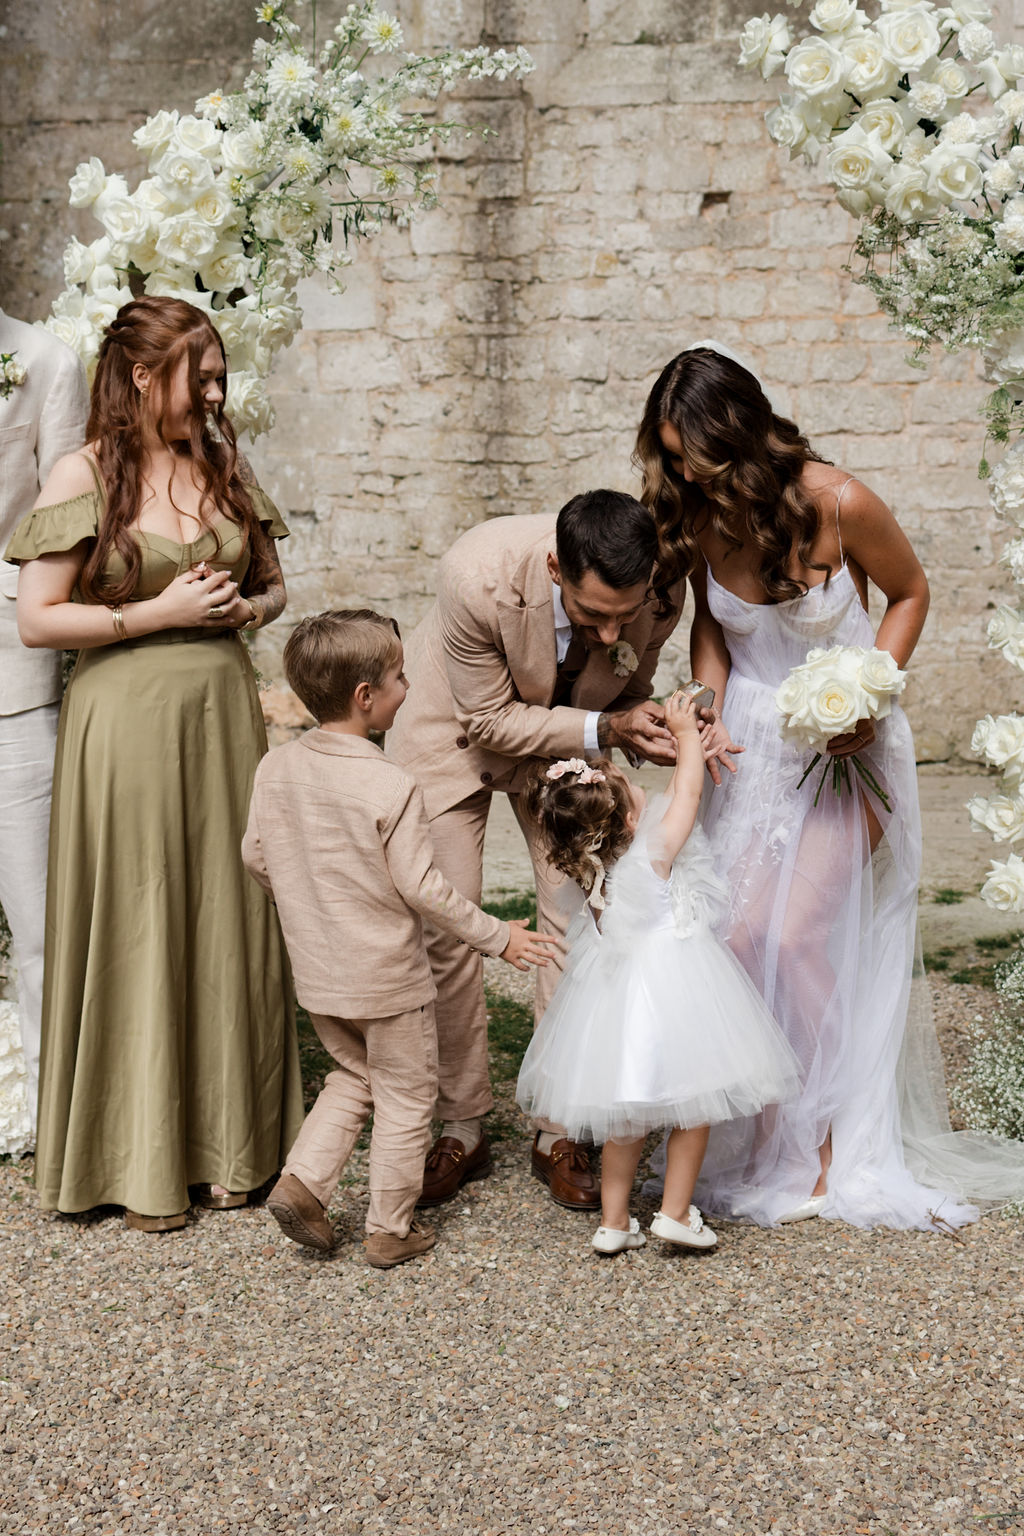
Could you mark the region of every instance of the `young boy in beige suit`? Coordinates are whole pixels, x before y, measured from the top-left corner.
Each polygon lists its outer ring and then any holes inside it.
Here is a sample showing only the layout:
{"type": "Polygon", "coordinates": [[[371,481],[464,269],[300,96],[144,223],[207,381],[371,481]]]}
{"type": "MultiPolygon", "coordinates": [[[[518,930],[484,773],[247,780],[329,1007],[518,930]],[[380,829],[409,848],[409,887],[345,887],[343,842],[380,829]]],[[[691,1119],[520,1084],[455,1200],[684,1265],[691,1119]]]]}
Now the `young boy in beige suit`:
{"type": "Polygon", "coordinates": [[[386,1269],[429,1250],[436,1240],[433,1229],[413,1221],[437,1089],[436,992],[424,945],[423,918],[486,954],[499,956],[520,969],[545,964],[549,939],[487,915],[457,891],[435,866],[421,791],[409,773],[386,758],[369,733],[388,731],[407,693],[402,644],[392,620],[366,610],[323,613],[300,622],[284,649],[288,683],[320,725],[265,756],[256,775],[242,855],[247,868],[275,899],[294,972],[296,992],[339,1070],[329,1074],[267,1203],[282,1229],[296,1242],[328,1252],[335,1243],[325,1210],[368,1114],[373,1110],[366,1248],[368,1263],[386,1269]]]}

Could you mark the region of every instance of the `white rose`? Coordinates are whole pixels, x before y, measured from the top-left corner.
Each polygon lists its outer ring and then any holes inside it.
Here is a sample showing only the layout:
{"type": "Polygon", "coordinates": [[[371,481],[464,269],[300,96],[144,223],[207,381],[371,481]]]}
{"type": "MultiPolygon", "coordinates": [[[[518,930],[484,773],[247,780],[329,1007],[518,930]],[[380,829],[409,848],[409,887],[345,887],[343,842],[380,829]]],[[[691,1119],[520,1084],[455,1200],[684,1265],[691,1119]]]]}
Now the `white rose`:
{"type": "Polygon", "coordinates": [[[164,151],[177,124],[179,115],[177,110],[169,111],[162,110],[149,118],[133,135],[132,142],[143,154],[150,156],[164,151]]]}
{"type": "Polygon", "coordinates": [[[264,139],[262,129],[255,122],[244,128],[225,133],[221,147],[222,163],[225,169],[233,173],[250,176],[262,168],[264,139]]]}
{"type": "Polygon", "coordinates": [[[809,691],[806,678],[802,670],[796,670],[787,677],[777,690],[775,697],[776,706],[780,714],[780,733],[784,739],[813,749],[821,735],[809,712],[809,691]]]}
{"type": "Polygon", "coordinates": [[[214,176],[210,161],[199,155],[185,153],[172,146],[165,154],[153,163],[152,169],[162,188],[175,200],[189,204],[202,189],[213,184],[214,176]]]}
{"type": "Polygon", "coordinates": [[[941,20],[958,29],[972,22],[987,23],[992,17],[992,11],[984,0],[951,0],[951,4],[938,13],[941,20]]]}
{"type": "Polygon", "coordinates": [[[225,185],[221,182],[216,182],[201,190],[193,201],[192,210],[195,214],[213,227],[219,229],[238,214],[238,208],[225,185]]]}
{"type": "Polygon", "coordinates": [[[865,133],[876,135],[879,142],[888,155],[894,156],[902,145],[911,119],[902,103],[883,97],[867,103],[857,116],[856,121],[865,133]]]}
{"type": "Polygon", "coordinates": [[[128,247],[133,247],[146,241],[149,237],[151,226],[151,213],[145,206],[138,203],[133,197],[115,198],[104,206],[102,214],[102,223],[111,239],[128,247]]]}
{"type": "Polygon", "coordinates": [[[274,420],[274,413],[269,400],[264,382],[251,371],[229,373],[225,408],[237,432],[247,432],[253,437],[269,430],[274,420]]]}
{"type": "Polygon", "coordinates": [[[828,155],[828,167],[830,177],[838,190],[867,190],[875,186],[879,189],[874,201],[879,203],[882,199],[880,181],[892,170],[893,160],[884,150],[877,135],[866,133],[859,123],[854,123],[848,130],[834,138],[828,155]]]}
{"type": "Polygon", "coordinates": [[[820,31],[836,34],[846,33],[853,29],[864,27],[868,17],[859,9],[855,0],[817,0],[808,17],[810,24],[820,31]]]}
{"type": "Polygon", "coordinates": [[[931,72],[930,79],[943,89],[948,99],[958,100],[967,95],[971,82],[965,70],[952,59],[940,59],[931,72]]]}
{"type": "Polygon", "coordinates": [[[988,26],[980,22],[970,22],[960,29],[957,41],[960,54],[970,63],[977,65],[994,53],[996,45],[995,38],[988,26]]]}
{"type": "Polygon", "coordinates": [[[912,86],[906,98],[906,106],[917,118],[937,122],[947,107],[947,97],[943,88],[935,82],[919,79],[912,86]]]}
{"type": "Polygon", "coordinates": [[[799,110],[795,98],[787,95],[782,97],[778,105],[768,111],[765,115],[765,121],[770,137],[779,145],[789,149],[791,158],[803,148],[808,139],[808,125],[805,117],[799,110]]]}
{"type": "Polygon", "coordinates": [[[921,169],[927,172],[929,191],[944,202],[967,202],[978,196],[982,190],[982,173],[978,163],[979,151],[977,146],[940,143],[922,163],[921,169]]]}
{"type": "Polygon", "coordinates": [[[767,13],[762,16],[750,18],[744,26],[740,40],[739,65],[744,68],[759,68],[763,77],[767,79],[779,68],[792,41],[786,18],[780,14],[770,17],[767,13]]]}
{"type": "Polygon", "coordinates": [[[1019,636],[1021,629],[1020,613],[1003,603],[997,607],[987,626],[987,635],[989,646],[998,649],[1008,644],[1019,636]]]}
{"type": "Polygon", "coordinates": [[[80,314],[53,314],[45,321],[45,328],[83,359],[98,350],[98,341],[89,322],[80,314]]]}
{"type": "MultiPolygon", "coordinates": [[[[990,501],[998,517],[1024,527],[1024,453],[1018,449],[1010,451],[992,472],[989,484],[990,501]]],[[[1015,375],[1001,380],[994,370],[987,374],[996,382],[1013,383],[1015,375]]],[[[1007,363],[999,372],[1010,373],[1009,363],[1013,356],[1011,351],[1007,356],[1007,363]]],[[[1020,368],[1017,374],[1024,373],[1024,368],[1020,368]]],[[[1019,339],[1021,333],[1015,333],[1019,339]]]]}
{"type": "Polygon", "coordinates": [[[235,242],[218,247],[200,269],[200,276],[204,286],[212,292],[227,293],[244,286],[253,274],[253,262],[246,257],[240,242],[235,242]]]}
{"type": "Polygon", "coordinates": [[[1009,541],[1004,547],[999,558],[999,564],[1010,572],[1013,581],[1019,585],[1024,583],[1024,539],[1017,538],[1009,541]]]}
{"type": "Polygon", "coordinates": [[[882,650],[872,649],[865,654],[860,664],[859,675],[861,688],[866,698],[871,717],[878,719],[885,718],[890,712],[893,698],[904,691],[906,684],[906,674],[899,668],[892,654],[882,650]]]}
{"type": "Polygon", "coordinates": [[[926,221],[939,213],[942,203],[929,188],[929,179],[921,167],[905,164],[895,166],[886,182],[884,202],[887,210],[903,223],[917,223],[926,221]]]}
{"type": "Polygon", "coordinates": [[[974,796],[966,805],[972,825],[990,833],[997,842],[1017,842],[1024,834],[1024,801],[1019,797],[998,794],[990,797],[974,796]]]}
{"type": "Polygon", "coordinates": [[[941,46],[941,37],[933,17],[924,10],[915,8],[886,14],[878,19],[875,29],[884,51],[901,72],[924,69],[937,55],[941,46]]]}
{"type": "Polygon", "coordinates": [[[817,683],[808,697],[807,710],[811,718],[819,728],[825,740],[852,730],[859,719],[867,713],[862,692],[840,671],[831,676],[817,683]]]}
{"type": "Polygon", "coordinates": [[[190,211],[185,211],[166,220],[161,227],[156,243],[158,254],[167,260],[194,269],[212,254],[217,244],[217,233],[209,224],[190,211]]]}
{"type": "Polygon", "coordinates": [[[847,62],[846,88],[861,102],[889,95],[899,79],[899,69],[888,57],[874,33],[868,30],[851,34],[841,39],[840,48],[847,62]]]}
{"type": "Polygon", "coordinates": [[[993,861],[988,878],[980,890],[981,897],[987,904],[997,910],[1017,913],[1024,910],[1024,859],[1012,852],[1004,863],[993,861]]]}
{"type": "Polygon", "coordinates": [[[198,156],[213,159],[219,154],[222,138],[220,130],[210,121],[189,115],[179,119],[172,132],[170,140],[170,149],[187,157],[198,156]]]}
{"type": "Polygon", "coordinates": [[[841,52],[823,38],[807,38],[798,43],[788,54],[785,64],[785,72],[792,88],[802,96],[815,100],[824,99],[831,101],[840,97],[847,71],[847,61],[841,52]]]}
{"type": "Polygon", "coordinates": [[[1009,780],[1019,779],[1024,765],[1024,719],[1016,715],[993,716],[989,714],[977,723],[971,742],[972,751],[981,756],[991,765],[1001,769],[1009,780]]]}
{"type": "Polygon", "coordinates": [[[73,237],[64,251],[64,263],[65,279],[68,284],[84,283],[90,278],[97,265],[108,263],[111,251],[111,241],[105,235],[86,246],[73,237]]]}
{"type": "Polygon", "coordinates": [[[72,207],[90,207],[101,194],[107,182],[105,170],[101,161],[95,156],[88,161],[79,164],[69,182],[69,202],[72,207]]]}

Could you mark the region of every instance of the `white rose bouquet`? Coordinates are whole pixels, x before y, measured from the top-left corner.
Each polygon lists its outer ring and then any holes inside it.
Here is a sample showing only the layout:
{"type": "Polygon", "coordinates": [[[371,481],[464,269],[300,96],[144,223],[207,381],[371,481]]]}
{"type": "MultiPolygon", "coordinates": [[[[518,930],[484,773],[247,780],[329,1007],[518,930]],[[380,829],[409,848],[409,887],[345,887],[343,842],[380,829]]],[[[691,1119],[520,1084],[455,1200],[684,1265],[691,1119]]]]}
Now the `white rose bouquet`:
{"type": "MultiPolygon", "coordinates": [[[[883,719],[890,713],[893,699],[905,689],[905,675],[888,652],[851,646],[809,650],[806,661],[793,669],[776,692],[776,705],[780,715],[780,731],[783,739],[814,752],[799,784],[803,784],[823,757],[829,741],[854,730],[859,719],[883,719]]],[[[816,806],[827,778],[831,777],[833,792],[839,795],[852,789],[850,765],[889,812],[892,806],[869,766],[856,755],[830,758],[823,767],[813,802],[816,806]]]]}
{"type": "Polygon", "coordinates": [[[213,92],[196,103],[193,115],[161,110],[139,127],[132,142],[146,158],[146,173],[132,192],[121,175],[108,175],[96,156],[78,167],[70,183],[72,207],[90,208],[104,232],[87,246],[73,239],[64,254],[67,289],[56,301],[48,327],[93,367],[105,327],[123,304],[142,293],[180,297],[206,310],[223,339],[230,367],[227,407],[237,428],[255,435],[273,425],[265,384],[275,350],[289,343],[302,322],[295,288],[300,277],[318,271],[339,278],[354,242],[378,233],[385,222],[403,223],[437,203],[436,168],[428,150],[459,133],[490,131],[423,113],[422,106],[465,80],[520,78],[534,66],[524,50],[450,49],[423,58],[403,51],[400,23],[370,0],[350,5],[325,40],[316,37],[316,6],[310,7],[312,38],[308,46],[290,12],[301,10],[302,0],[265,0],[255,9],[272,36],[255,42],[253,68],[239,93],[213,92]]]}

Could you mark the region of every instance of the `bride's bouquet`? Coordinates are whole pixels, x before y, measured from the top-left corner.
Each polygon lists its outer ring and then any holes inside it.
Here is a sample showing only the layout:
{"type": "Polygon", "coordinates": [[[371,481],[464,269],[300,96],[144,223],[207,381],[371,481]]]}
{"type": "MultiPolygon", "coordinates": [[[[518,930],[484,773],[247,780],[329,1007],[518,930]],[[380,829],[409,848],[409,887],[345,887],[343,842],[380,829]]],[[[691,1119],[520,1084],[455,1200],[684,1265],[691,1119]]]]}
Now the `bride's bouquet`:
{"type": "MultiPolygon", "coordinates": [[[[904,690],[906,675],[887,651],[853,646],[835,646],[829,649],[811,649],[804,663],[794,668],[776,692],[776,705],[780,714],[780,732],[785,741],[810,749],[814,754],[800,781],[801,786],[818,765],[831,739],[854,731],[860,719],[882,720],[890,713],[893,698],[904,690]]],[[[824,764],[813,801],[816,806],[827,778],[831,777],[833,793],[839,795],[852,789],[850,765],[889,812],[892,805],[868,765],[855,755],[829,758],[824,764]]]]}

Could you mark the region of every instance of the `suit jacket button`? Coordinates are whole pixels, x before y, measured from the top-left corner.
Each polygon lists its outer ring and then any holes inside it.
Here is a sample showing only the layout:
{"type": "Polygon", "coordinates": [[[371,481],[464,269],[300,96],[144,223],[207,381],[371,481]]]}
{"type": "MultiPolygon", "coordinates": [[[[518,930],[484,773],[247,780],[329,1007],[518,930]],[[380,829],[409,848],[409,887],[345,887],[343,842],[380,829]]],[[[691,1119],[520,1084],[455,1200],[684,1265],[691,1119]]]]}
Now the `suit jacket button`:
{"type": "Polygon", "coordinates": [[[460,735],[456,740],[456,746],[461,749],[467,749],[469,744],[468,738],[464,735],[460,735]]]}
{"type": "Polygon", "coordinates": [[[493,779],[493,775],[489,772],[484,771],[480,776],[481,783],[485,784],[490,784],[493,779]]]}

